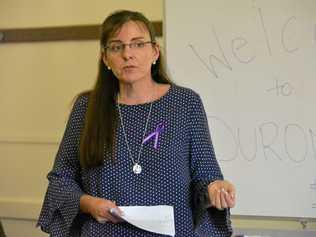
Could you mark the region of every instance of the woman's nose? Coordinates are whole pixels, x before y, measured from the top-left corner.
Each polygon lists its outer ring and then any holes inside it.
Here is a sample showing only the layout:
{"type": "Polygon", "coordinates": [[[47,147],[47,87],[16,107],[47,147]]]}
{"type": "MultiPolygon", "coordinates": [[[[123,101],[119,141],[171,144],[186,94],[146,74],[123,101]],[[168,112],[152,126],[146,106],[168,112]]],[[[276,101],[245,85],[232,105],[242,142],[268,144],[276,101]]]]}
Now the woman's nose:
{"type": "Polygon", "coordinates": [[[133,57],[133,52],[131,51],[133,51],[130,47],[129,45],[123,45],[125,46],[122,50],[122,57],[126,60],[127,60],[133,57]]]}

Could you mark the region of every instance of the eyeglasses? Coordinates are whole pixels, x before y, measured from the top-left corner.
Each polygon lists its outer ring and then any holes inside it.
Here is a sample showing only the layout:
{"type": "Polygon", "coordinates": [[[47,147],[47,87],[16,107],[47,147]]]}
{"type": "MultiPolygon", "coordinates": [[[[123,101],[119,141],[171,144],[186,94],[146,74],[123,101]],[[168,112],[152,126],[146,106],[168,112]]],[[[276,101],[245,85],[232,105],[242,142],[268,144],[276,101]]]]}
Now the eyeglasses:
{"type": "Polygon", "coordinates": [[[145,41],[147,42],[140,41],[136,41],[128,44],[119,43],[115,42],[109,44],[108,46],[104,47],[104,49],[108,51],[110,53],[114,53],[114,54],[123,52],[123,51],[127,45],[130,49],[137,50],[143,49],[147,44],[155,44],[155,42],[151,41],[145,41]]]}

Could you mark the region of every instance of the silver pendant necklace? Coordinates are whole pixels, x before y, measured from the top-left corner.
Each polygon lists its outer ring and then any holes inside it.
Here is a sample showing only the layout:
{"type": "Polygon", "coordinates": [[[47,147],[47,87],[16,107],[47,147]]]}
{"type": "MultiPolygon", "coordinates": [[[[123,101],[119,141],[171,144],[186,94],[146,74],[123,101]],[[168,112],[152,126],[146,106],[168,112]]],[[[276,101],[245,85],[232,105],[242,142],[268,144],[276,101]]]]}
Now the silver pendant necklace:
{"type": "MultiPolygon", "coordinates": [[[[122,127],[126,145],[129,153],[129,156],[131,160],[133,165],[132,170],[134,173],[135,174],[139,174],[142,172],[142,168],[140,164],[139,164],[141,156],[143,146],[143,142],[141,143],[140,148],[138,154],[137,160],[134,159],[131,152],[128,141],[124,125],[123,120],[122,114],[121,113],[121,109],[119,104],[117,101],[118,113],[119,111],[120,122],[122,127]]],[[[149,121],[152,109],[153,102],[151,102],[150,105],[150,107],[147,118],[144,131],[143,133],[142,142],[144,139],[146,134],[147,128],[149,121]]]]}

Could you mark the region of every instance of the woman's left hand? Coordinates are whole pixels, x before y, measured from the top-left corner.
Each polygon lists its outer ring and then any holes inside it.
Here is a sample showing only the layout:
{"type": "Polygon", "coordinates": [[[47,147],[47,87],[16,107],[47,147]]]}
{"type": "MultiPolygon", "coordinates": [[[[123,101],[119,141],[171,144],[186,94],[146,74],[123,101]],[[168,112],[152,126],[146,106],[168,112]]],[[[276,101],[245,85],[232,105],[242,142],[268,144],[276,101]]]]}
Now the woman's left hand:
{"type": "Polygon", "coordinates": [[[211,205],[216,208],[220,210],[222,210],[225,208],[231,208],[235,206],[235,201],[236,193],[234,185],[229,182],[225,180],[216,180],[208,185],[208,191],[211,205]]]}

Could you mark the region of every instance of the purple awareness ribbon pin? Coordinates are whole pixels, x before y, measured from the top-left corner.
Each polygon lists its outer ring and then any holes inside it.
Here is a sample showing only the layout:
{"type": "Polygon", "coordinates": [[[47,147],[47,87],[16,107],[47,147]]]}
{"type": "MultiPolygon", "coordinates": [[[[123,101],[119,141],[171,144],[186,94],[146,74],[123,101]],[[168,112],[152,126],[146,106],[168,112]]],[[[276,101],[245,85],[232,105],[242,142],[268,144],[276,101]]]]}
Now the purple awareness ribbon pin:
{"type": "Polygon", "coordinates": [[[154,148],[157,149],[158,147],[158,141],[160,133],[162,132],[165,126],[163,122],[162,122],[158,124],[154,132],[150,133],[143,141],[142,144],[144,144],[149,141],[149,140],[153,138],[155,139],[154,144],[154,148]]]}

